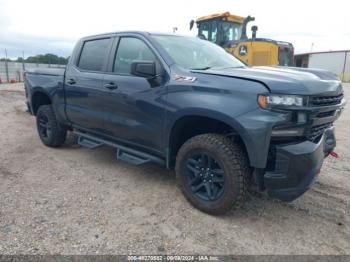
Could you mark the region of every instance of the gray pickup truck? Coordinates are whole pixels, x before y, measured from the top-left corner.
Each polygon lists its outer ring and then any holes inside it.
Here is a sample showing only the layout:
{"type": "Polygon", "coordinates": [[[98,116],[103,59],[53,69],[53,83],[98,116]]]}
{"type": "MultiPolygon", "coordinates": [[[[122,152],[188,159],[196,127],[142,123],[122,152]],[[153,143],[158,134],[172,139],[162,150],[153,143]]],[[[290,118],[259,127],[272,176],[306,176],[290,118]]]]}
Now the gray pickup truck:
{"type": "Polygon", "coordinates": [[[321,168],[323,161],[332,151],[336,144],[333,123],[339,116],[345,104],[342,86],[333,74],[323,70],[279,67],[248,67],[219,47],[207,41],[192,37],[141,32],[121,32],[85,37],[78,42],[65,69],[39,69],[26,72],[25,86],[28,105],[32,114],[36,116],[39,136],[44,144],[51,147],[63,145],[68,129],[76,134],[80,145],[90,148],[106,145],[116,148],[118,159],[137,165],[153,162],[175,169],[179,185],[188,201],[202,211],[212,214],[221,214],[242,203],[248,188],[254,185],[260,191],[266,191],[272,197],[285,201],[291,201],[303,194],[311,185],[321,168]]]}

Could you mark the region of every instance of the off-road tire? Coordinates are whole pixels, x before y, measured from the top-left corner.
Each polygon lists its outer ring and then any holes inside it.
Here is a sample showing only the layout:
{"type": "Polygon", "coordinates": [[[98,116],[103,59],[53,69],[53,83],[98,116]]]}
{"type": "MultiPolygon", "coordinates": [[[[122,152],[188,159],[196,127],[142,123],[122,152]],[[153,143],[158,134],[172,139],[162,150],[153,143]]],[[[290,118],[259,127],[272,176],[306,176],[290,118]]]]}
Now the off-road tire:
{"type": "Polygon", "coordinates": [[[239,144],[231,139],[219,134],[203,134],[191,138],[183,144],[178,152],[176,160],[176,165],[175,169],[177,182],[185,197],[193,206],[206,213],[214,215],[224,214],[233,208],[239,207],[244,203],[248,188],[248,179],[250,174],[250,170],[247,157],[245,152],[239,144]],[[192,192],[186,184],[186,168],[187,162],[194,150],[202,150],[211,154],[217,162],[221,164],[224,174],[225,180],[223,193],[220,199],[213,201],[206,201],[199,198],[192,192]]]}
{"type": "Polygon", "coordinates": [[[43,105],[39,107],[39,108],[36,115],[36,118],[38,133],[41,140],[46,146],[53,147],[58,147],[62,145],[65,141],[67,133],[67,129],[64,127],[58,122],[54,112],[51,105],[43,105]],[[44,119],[47,120],[47,126],[50,130],[50,131],[46,133],[46,137],[42,130],[43,123],[39,122],[44,119]]]}

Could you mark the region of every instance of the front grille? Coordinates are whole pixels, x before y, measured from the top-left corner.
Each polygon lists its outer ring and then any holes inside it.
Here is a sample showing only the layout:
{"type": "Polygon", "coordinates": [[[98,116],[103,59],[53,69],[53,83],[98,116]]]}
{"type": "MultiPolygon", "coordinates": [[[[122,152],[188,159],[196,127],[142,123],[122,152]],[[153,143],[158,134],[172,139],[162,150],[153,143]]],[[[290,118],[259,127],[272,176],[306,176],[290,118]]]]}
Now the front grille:
{"type": "MultiPolygon", "coordinates": [[[[340,105],[344,96],[343,94],[338,94],[340,95],[332,96],[314,96],[310,97],[309,102],[309,106],[314,107],[319,107],[335,106],[340,105]]],[[[311,141],[315,142],[325,131],[328,128],[332,125],[335,118],[332,118],[333,120],[329,122],[324,124],[311,126],[306,133],[306,138],[311,141]]],[[[333,107],[328,108],[330,109],[324,109],[320,112],[313,115],[311,120],[315,123],[322,119],[326,120],[325,118],[329,117],[327,118],[335,117],[336,109],[333,107]]]]}
{"type": "Polygon", "coordinates": [[[306,136],[308,140],[313,141],[315,141],[319,136],[323,134],[326,129],[332,125],[332,123],[328,123],[324,124],[311,127],[310,131],[308,132],[306,136]]]}
{"type": "Polygon", "coordinates": [[[318,116],[316,117],[320,118],[334,116],[334,115],[336,111],[334,110],[330,111],[322,112],[316,115],[318,116]]]}
{"type": "Polygon", "coordinates": [[[320,96],[310,97],[310,105],[315,107],[316,106],[328,106],[340,104],[343,98],[343,94],[339,94],[341,95],[333,96],[320,96]]]}

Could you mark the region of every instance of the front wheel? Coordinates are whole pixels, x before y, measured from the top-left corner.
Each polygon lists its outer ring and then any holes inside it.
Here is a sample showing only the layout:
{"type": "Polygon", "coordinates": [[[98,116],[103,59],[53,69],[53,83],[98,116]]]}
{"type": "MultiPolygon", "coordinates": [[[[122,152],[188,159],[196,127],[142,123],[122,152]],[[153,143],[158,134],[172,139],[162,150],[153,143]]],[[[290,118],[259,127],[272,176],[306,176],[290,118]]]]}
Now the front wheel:
{"type": "Polygon", "coordinates": [[[67,130],[57,121],[56,117],[51,105],[43,105],[39,107],[36,116],[37,128],[39,136],[42,142],[47,146],[52,147],[56,147],[60,146],[65,142],[67,130]]]}
{"type": "Polygon", "coordinates": [[[244,200],[247,190],[247,180],[249,176],[249,167],[246,155],[240,146],[224,136],[216,134],[206,134],[193,137],[183,144],[178,153],[176,161],[176,174],[179,186],[187,199],[193,206],[207,213],[216,215],[225,213],[234,207],[242,204],[244,200]]]}

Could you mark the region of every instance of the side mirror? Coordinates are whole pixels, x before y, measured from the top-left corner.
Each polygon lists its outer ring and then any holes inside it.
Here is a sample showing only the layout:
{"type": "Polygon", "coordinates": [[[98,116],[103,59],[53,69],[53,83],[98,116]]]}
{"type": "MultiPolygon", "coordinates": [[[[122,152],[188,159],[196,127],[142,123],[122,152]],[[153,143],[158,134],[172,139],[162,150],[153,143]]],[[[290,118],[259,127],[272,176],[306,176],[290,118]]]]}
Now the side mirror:
{"type": "Polygon", "coordinates": [[[195,22],[196,21],[192,20],[190,22],[190,29],[191,31],[193,27],[195,22]]]}
{"type": "Polygon", "coordinates": [[[156,66],[154,61],[133,61],[131,65],[131,74],[137,76],[148,78],[151,78],[156,76],[156,66]]]}

